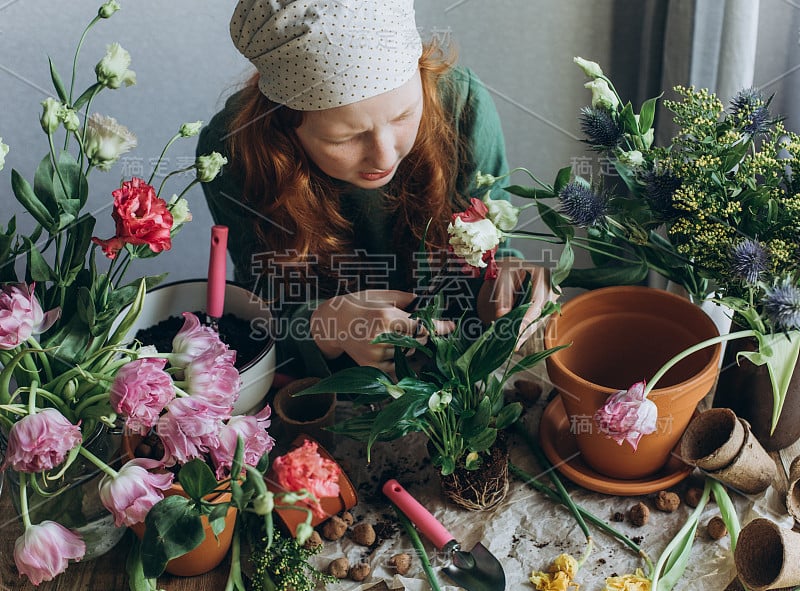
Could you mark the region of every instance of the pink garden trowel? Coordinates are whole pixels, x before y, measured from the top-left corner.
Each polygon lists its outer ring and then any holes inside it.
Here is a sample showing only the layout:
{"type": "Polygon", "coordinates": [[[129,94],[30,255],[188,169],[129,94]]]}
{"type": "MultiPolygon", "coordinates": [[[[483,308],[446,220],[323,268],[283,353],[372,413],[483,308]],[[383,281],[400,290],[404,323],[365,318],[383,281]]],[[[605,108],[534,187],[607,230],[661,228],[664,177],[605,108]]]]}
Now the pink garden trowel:
{"type": "Polygon", "coordinates": [[[464,551],[456,540],[439,521],[401,486],[395,479],[385,482],[382,491],[438,549],[442,551],[450,562],[443,570],[446,575],[456,583],[468,591],[504,591],[506,586],[505,576],[501,563],[480,543],[476,544],[471,551],[464,551]]]}
{"type": "Polygon", "coordinates": [[[206,311],[208,323],[217,333],[219,328],[219,320],[223,315],[226,284],[226,276],[228,227],[223,225],[214,225],[211,230],[210,254],[209,258],[206,311]]]}

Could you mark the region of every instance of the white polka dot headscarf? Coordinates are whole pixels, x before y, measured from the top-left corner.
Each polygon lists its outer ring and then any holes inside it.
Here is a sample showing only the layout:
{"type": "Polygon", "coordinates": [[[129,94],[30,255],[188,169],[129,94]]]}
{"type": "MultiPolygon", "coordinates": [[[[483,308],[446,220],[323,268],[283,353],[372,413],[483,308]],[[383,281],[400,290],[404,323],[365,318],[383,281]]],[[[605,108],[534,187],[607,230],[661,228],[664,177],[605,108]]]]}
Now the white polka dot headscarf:
{"type": "Polygon", "coordinates": [[[255,65],[260,74],[259,90],[270,99],[297,110],[308,111],[325,109],[353,103],[397,88],[409,80],[416,71],[422,49],[420,37],[416,27],[413,0],[240,0],[230,22],[231,37],[238,50],[255,65]]]}

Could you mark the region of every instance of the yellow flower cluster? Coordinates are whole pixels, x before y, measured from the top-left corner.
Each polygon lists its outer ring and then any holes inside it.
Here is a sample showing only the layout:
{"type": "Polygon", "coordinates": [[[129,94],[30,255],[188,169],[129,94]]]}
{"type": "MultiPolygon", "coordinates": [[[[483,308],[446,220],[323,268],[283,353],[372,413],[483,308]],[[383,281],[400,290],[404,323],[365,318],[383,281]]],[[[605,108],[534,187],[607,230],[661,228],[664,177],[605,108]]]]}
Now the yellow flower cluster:
{"type": "Polygon", "coordinates": [[[651,587],[651,581],[645,577],[641,569],[637,569],[634,574],[628,574],[621,576],[610,577],[606,579],[606,584],[603,591],[650,591],[651,587]]]}
{"type": "Polygon", "coordinates": [[[552,563],[548,569],[548,572],[533,571],[529,579],[537,591],[567,591],[571,589],[575,591],[579,590],[579,584],[573,581],[577,575],[578,567],[577,560],[568,554],[560,554],[552,563]]]}

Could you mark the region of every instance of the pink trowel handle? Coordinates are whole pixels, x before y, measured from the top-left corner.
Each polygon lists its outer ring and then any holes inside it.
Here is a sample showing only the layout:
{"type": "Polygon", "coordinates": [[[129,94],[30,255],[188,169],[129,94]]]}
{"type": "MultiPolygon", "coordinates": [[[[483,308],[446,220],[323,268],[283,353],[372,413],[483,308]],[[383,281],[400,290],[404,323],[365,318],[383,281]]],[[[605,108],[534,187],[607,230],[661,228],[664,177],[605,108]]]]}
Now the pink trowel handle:
{"type": "Polygon", "coordinates": [[[424,507],[401,486],[394,478],[384,484],[382,489],[384,494],[417,526],[421,533],[439,549],[443,548],[450,542],[454,541],[454,538],[442,524],[424,507]]]}
{"type": "Polygon", "coordinates": [[[211,240],[208,273],[207,300],[207,314],[213,318],[220,318],[223,314],[226,283],[226,277],[228,226],[214,225],[211,230],[211,240]]]}

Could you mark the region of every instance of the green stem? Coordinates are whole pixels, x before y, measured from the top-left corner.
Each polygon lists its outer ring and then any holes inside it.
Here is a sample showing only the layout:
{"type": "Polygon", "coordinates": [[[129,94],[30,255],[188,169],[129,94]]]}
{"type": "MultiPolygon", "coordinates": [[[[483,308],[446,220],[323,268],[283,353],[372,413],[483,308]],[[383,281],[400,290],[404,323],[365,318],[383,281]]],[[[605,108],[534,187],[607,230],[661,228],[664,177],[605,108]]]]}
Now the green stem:
{"type": "MultiPolygon", "coordinates": [[[[58,166],[53,139],[53,135],[48,132],[48,138],[50,150],[51,161],[57,176],[64,192],[64,196],[69,196],[70,192],[68,191],[66,183],[64,179],[58,166]]],[[[56,256],[56,270],[58,273],[58,255],[60,255],[60,249],[56,256]]]]}
{"type": "Polygon", "coordinates": [[[105,474],[112,478],[116,478],[118,476],[118,472],[113,469],[100,459],[92,453],[87,450],[82,444],[78,452],[82,455],[87,459],[95,466],[105,474]]]}
{"type": "Polygon", "coordinates": [[[397,514],[398,519],[405,529],[422,563],[426,575],[431,586],[432,591],[441,591],[436,575],[433,570],[426,551],[418,534],[412,523],[399,508],[392,504],[397,514]]]}
{"type": "Polygon", "coordinates": [[[193,181],[188,184],[186,188],[178,195],[177,196],[176,201],[183,197],[191,188],[200,182],[199,180],[195,179],[193,181]]]}
{"type": "Polygon", "coordinates": [[[36,396],[38,385],[38,381],[34,379],[31,383],[29,393],[27,406],[29,415],[32,415],[36,413],[36,396]]]}
{"type": "Polygon", "coordinates": [[[644,393],[645,397],[652,391],[656,383],[675,365],[683,359],[696,352],[713,345],[736,339],[756,336],[760,333],[754,330],[744,330],[715,337],[705,340],[682,351],[673,357],[662,366],[645,386],[644,393]]]}
{"type": "MultiPolygon", "coordinates": [[[[153,180],[158,169],[166,153],[169,148],[177,139],[181,137],[180,133],[173,136],[166,144],[161,153],[156,163],[153,168],[151,175],[147,183],[148,185],[152,185],[153,180]]],[[[167,182],[165,177],[164,182],[167,182]]],[[[166,176],[169,178],[170,174],[166,176]]],[[[163,182],[162,183],[162,189],[163,187],[163,182]]],[[[161,189],[160,187],[159,193],[161,189]]]]}
{"type": "Polygon", "coordinates": [[[75,412],[76,416],[81,416],[83,411],[87,408],[98,402],[103,402],[108,401],[108,392],[101,392],[85,399],[81,401],[79,405],[76,407],[75,412]]]}
{"type": "Polygon", "coordinates": [[[81,36],[73,58],[73,64],[70,87],[68,98],[70,105],[72,104],[77,67],[78,58],[86,36],[89,30],[99,21],[101,17],[98,14],[86,27],[81,36]]]}
{"type": "Polygon", "coordinates": [[[19,489],[20,511],[25,529],[32,527],[32,524],[29,513],[27,490],[27,475],[23,472],[18,473],[20,486],[19,489]]]}
{"type": "Polygon", "coordinates": [[[542,181],[533,173],[529,170],[523,167],[516,167],[509,172],[507,176],[509,176],[515,172],[523,172],[527,174],[532,180],[546,190],[551,191],[549,192],[554,193],[554,187],[542,181]]]}
{"type": "Polygon", "coordinates": [[[239,535],[234,530],[231,551],[231,566],[226,584],[225,591],[232,591],[239,590],[244,591],[246,588],[242,579],[240,559],[241,551],[239,535]]]}
{"type": "Polygon", "coordinates": [[[45,373],[46,383],[53,379],[53,372],[45,351],[41,349],[40,345],[35,338],[31,337],[26,341],[31,348],[36,351],[40,362],[45,373]]]}
{"type": "MultiPolygon", "coordinates": [[[[645,562],[652,573],[653,565],[651,560],[644,550],[629,538],[592,513],[578,506],[578,510],[586,520],[596,526],[609,535],[617,539],[639,555],[645,562]]],[[[509,461],[509,470],[525,483],[556,502],[561,502],[562,500],[559,494],[554,490],[548,486],[540,482],[534,477],[509,461]]]]}

